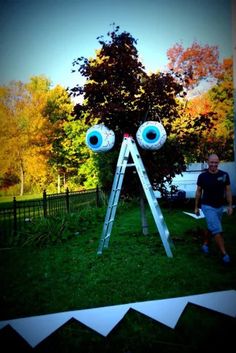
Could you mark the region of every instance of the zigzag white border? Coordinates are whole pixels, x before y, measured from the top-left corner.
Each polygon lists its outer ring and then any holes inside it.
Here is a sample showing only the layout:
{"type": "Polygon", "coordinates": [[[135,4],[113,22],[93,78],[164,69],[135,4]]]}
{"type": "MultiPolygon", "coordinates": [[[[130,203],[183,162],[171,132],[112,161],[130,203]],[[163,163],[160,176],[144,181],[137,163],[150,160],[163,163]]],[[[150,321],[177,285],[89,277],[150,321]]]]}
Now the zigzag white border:
{"type": "Polygon", "coordinates": [[[33,348],[68,321],[73,318],[102,335],[107,336],[112,330],[123,318],[129,309],[133,309],[173,329],[174,329],[183,311],[188,303],[192,303],[229,316],[236,318],[236,290],[227,290],[225,291],[213,292],[202,294],[173,298],[140,302],[88,309],[77,310],[44,315],[36,316],[0,321],[0,330],[6,326],[9,325],[23,337],[28,343],[33,348]]]}

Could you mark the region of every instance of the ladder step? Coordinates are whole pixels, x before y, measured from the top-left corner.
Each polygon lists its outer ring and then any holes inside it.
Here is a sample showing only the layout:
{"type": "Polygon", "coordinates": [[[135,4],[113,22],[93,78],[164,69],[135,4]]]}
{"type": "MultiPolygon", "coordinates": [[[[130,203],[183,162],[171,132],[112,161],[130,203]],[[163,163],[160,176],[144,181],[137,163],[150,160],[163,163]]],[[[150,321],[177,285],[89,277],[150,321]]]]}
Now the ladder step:
{"type": "Polygon", "coordinates": [[[116,204],[114,204],[110,206],[107,207],[110,209],[115,207],[119,204],[117,202],[116,204]]]}
{"type": "Polygon", "coordinates": [[[105,222],[106,226],[107,225],[111,223],[114,222],[114,219],[112,219],[110,220],[105,222]]]}

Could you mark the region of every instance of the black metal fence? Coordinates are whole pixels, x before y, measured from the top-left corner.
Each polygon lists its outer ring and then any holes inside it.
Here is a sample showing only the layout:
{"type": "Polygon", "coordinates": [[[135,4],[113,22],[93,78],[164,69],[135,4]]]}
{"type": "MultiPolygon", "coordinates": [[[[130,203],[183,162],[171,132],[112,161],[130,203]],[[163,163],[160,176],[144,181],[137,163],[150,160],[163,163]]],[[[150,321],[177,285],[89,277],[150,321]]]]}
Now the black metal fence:
{"type": "Polygon", "coordinates": [[[84,207],[93,206],[93,205],[97,207],[99,203],[100,191],[98,187],[93,189],[71,192],[67,189],[65,193],[53,194],[48,194],[44,191],[42,198],[38,199],[19,201],[14,197],[11,205],[0,209],[0,243],[2,243],[5,237],[16,234],[19,229],[26,223],[43,217],[52,216],[73,212],[77,212],[84,207]]]}

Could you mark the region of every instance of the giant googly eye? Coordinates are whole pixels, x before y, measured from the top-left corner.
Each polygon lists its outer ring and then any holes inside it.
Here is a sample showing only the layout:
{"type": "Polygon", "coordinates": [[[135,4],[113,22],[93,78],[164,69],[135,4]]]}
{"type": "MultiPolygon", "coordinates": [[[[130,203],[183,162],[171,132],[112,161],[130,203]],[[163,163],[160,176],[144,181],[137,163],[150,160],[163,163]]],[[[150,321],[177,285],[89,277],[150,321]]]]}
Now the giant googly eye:
{"type": "Polygon", "coordinates": [[[114,146],[115,140],[115,135],[113,131],[109,129],[104,125],[102,124],[97,124],[99,125],[95,125],[88,130],[86,134],[86,144],[92,151],[97,152],[105,152],[109,150],[114,146]]]}
{"type": "Polygon", "coordinates": [[[136,134],[136,137],[139,144],[143,149],[157,150],[161,148],[165,142],[167,137],[166,132],[162,124],[158,122],[154,121],[147,121],[140,126],[136,134]]]}

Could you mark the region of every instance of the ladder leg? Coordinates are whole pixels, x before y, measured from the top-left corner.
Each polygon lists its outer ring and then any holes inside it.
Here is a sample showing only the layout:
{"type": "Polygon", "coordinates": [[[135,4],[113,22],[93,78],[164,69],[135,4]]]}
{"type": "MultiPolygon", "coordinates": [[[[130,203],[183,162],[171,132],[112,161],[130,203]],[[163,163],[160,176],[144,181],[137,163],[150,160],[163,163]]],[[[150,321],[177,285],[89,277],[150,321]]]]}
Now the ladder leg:
{"type": "Polygon", "coordinates": [[[141,219],[142,231],[143,235],[148,235],[149,233],[148,225],[145,209],[145,203],[144,198],[143,191],[140,190],[140,205],[141,219]]]}
{"type": "Polygon", "coordinates": [[[102,251],[104,247],[107,248],[109,243],[110,236],[116,212],[120,194],[120,188],[119,184],[123,183],[122,182],[122,175],[120,171],[117,171],[117,176],[115,185],[113,185],[111,193],[109,199],[107,210],[104,223],[102,232],[97,253],[102,255],[102,251]]]}
{"type": "Polygon", "coordinates": [[[170,235],[160,208],[156,198],[150,182],[141,158],[134,140],[130,140],[130,148],[131,154],[139,176],[141,183],[152,213],[153,217],[159,233],[165,250],[168,257],[174,257],[171,250],[170,245],[173,245],[170,239],[170,235]]]}
{"type": "Polygon", "coordinates": [[[117,208],[121,190],[122,185],[125,171],[127,164],[128,156],[129,152],[127,148],[126,139],[125,139],[122,144],[120,152],[118,159],[115,175],[113,182],[112,189],[110,195],[106,214],[102,232],[97,253],[98,254],[102,254],[103,248],[107,248],[109,243],[111,233],[114,221],[117,208]]]}
{"type": "Polygon", "coordinates": [[[155,205],[151,207],[153,217],[158,230],[164,247],[166,254],[169,257],[173,257],[172,251],[171,250],[171,246],[173,246],[172,240],[171,240],[169,231],[164,220],[164,218],[158,205],[157,200],[155,205]]]}

